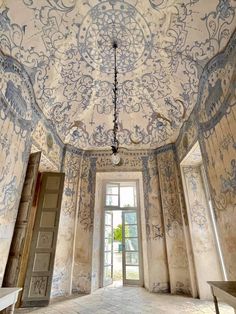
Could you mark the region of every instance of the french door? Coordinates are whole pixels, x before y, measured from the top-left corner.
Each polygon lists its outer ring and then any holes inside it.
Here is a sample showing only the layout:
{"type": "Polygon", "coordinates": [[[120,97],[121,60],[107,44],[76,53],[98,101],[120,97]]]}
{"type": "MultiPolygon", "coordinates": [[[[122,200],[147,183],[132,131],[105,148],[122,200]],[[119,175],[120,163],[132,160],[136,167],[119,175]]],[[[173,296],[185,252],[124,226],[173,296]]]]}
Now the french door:
{"type": "Polygon", "coordinates": [[[104,245],[103,274],[103,286],[106,286],[112,284],[113,280],[113,215],[112,211],[105,211],[105,215],[104,220],[105,224],[104,225],[104,245]]]}
{"type": "Polygon", "coordinates": [[[122,250],[123,274],[123,285],[142,285],[141,260],[140,234],[139,229],[138,219],[136,210],[122,210],[122,250]]]}
{"type": "Polygon", "coordinates": [[[123,285],[143,285],[142,266],[141,241],[137,201],[136,182],[113,183],[106,183],[105,196],[104,221],[103,238],[103,247],[104,249],[102,263],[102,286],[110,285],[113,281],[114,262],[113,247],[114,247],[113,242],[114,237],[113,232],[113,225],[115,226],[113,215],[115,211],[121,212],[122,218],[122,240],[121,244],[122,250],[122,271],[123,285]]]}

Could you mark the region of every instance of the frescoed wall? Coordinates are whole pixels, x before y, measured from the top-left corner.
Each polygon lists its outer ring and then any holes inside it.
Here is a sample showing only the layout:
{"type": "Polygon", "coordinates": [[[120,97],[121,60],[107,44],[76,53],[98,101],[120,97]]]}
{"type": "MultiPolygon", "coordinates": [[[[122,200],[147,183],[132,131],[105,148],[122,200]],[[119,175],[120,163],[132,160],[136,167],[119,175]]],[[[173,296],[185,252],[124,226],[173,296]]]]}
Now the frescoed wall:
{"type": "Polygon", "coordinates": [[[55,132],[52,128],[49,122],[42,116],[41,115],[41,119],[36,124],[32,133],[32,143],[34,147],[34,150],[39,151],[41,151],[42,158],[41,162],[43,162],[44,157],[47,161],[48,159],[48,164],[51,164],[51,170],[50,168],[47,170],[54,171],[60,171],[62,166],[63,150],[64,145],[63,144],[55,132]]]}
{"type": "Polygon", "coordinates": [[[183,220],[181,210],[180,198],[179,195],[180,191],[178,183],[178,174],[179,168],[178,168],[175,154],[173,150],[167,150],[157,155],[158,172],[159,176],[161,195],[165,234],[169,273],[170,277],[170,287],[171,293],[178,294],[178,293],[191,294],[189,268],[186,245],[183,227],[183,220]]]}
{"type": "Polygon", "coordinates": [[[235,167],[236,145],[236,88],[235,84],[236,72],[236,62],[235,58],[236,48],[236,34],[234,34],[225,50],[208,63],[203,73],[200,81],[198,101],[194,110],[191,115],[189,120],[184,124],[176,144],[179,160],[182,160],[196,140],[199,141],[209,185],[214,209],[216,215],[221,244],[227,273],[229,280],[236,280],[236,269],[235,265],[236,255],[236,231],[234,223],[236,219],[235,167]]]}
{"type": "MultiPolygon", "coordinates": [[[[147,241],[149,280],[149,291],[157,292],[190,293],[189,260],[183,230],[188,224],[179,177],[179,164],[197,140],[200,144],[217,221],[228,278],[236,280],[236,229],[234,225],[236,218],[236,147],[235,70],[236,34],[232,36],[227,48],[223,51],[234,29],[235,7],[230,1],[209,1],[205,12],[200,1],[188,1],[184,4],[172,2],[168,8],[167,1],[146,1],[147,7],[143,6],[144,1],[136,1],[135,5],[122,1],[85,1],[80,12],[75,1],[67,6],[61,1],[43,1],[40,7],[36,1],[17,1],[9,0],[0,7],[0,48],[8,57],[0,53],[0,243],[0,286],[4,274],[31,144],[53,164],[54,171],[62,171],[66,173],[51,296],[68,294],[72,291],[91,292],[91,278],[98,275],[92,271],[92,248],[94,220],[95,182],[96,173],[110,171],[142,171],[144,186],[145,229],[147,241]],[[122,146],[137,148],[154,148],[174,142],[181,127],[180,134],[176,143],[157,150],[121,150],[123,162],[116,169],[111,165],[110,152],[82,152],[69,146],[65,148],[62,141],[85,149],[107,147],[112,139],[112,88],[113,76],[110,70],[114,66],[112,58],[107,65],[96,64],[96,50],[93,44],[93,33],[83,33],[95,23],[98,27],[98,35],[107,31],[100,19],[109,15],[114,5],[120,18],[117,30],[125,29],[134,41],[140,40],[139,45],[144,57],[134,54],[133,46],[124,42],[122,58],[118,60],[123,76],[119,88],[120,97],[118,106],[120,110],[119,140],[122,146]],[[156,18],[162,18],[162,10],[167,10],[167,19],[160,25],[156,25],[156,18]],[[137,36],[133,26],[140,31],[141,37],[137,36]],[[152,21],[150,25],[146,22],[149,15],[152,21]],[[175,161],[175,147],[179,158],[175,161]],[[21,61],[24,67],[13,59],[21,61]],[[35,36],[42,34],[39,40],[35,36]],[[82,49],[84,43],[87,49],[82,49]]],[[[102,49],[99,53],[99,60],[105,61],[102,49]]]]}
{"type": "Polygon", "coordinates": [[[71,286],[73,262],[75,229],[77,220],[76,220],[79,191],[79,184],[82,155],[82,151],[67,147],[65,151],[62,172],[65,172],[65,179],[62,200],[61,212],[59,226],[55,260],[51,295],[53,297],[61,295],[67,295],[71,293],[71,286]]]}
{"type": "Polygon", "coordinates": [[[34,93],[30,79],[23,66],[11,57],[4,56],[0,51],[0,128],[1,132],[0,137],[0,163],[1,167],[0,180],[0,283],[1,286],[6,265],[18,209],[19,202],[29,156],[31,151],[42,151],[43,156],[50,161],[53,167],[54,171],[60,171],[62,159],[63,146],[56,135],[54,134],[49,122],[44,118],[35,101],[34,93]],[[33,143],[34,148],[30,149],[33,143]]]}
{"type": "Polygon", "coordinates": [[[28,159],[29,155],[31,142],[30,137],[31,129],[33,126],[33,112],[32,108],[34,104],[34,100],[33,91],[27,75],[22,66],[13,59],[0,54],[0,128],[1,132],[0,137],[0,163],[1,167],[0,178],[0,265],[0,286],[1,286],[6,265],[12,237],[22,188],[28,159]]]}
{"type": "Polygon", "coordinates": [[[223,280],[222,272],[220,266],[220,261],[216,245],[208,200],[204,185],[201,168],[200,166],[183,166],[183,178],[185,186],[186,200],[188,211],[189,224],[195,264],[195,268],[198,286],[199,296],[202,299],[211,299],[211,291],[207,281],[217,281],[223,280]]]}
{"type": "Polygon", "coordinates": [[[91,291],[92,261],[92,246],[93,238],[94,212],[95,189],[96,167],[96,157],[90,157],[90,153],[85,153],[81,166],[81,175],[79,203],[77,227],[76,231],[75,246],[74,264],[73,275],[73,291],[76,291],[88,293],[91,291]]]}
{"type": "Polygon", "coordinates": [[[29,155],[33,151],[42,151],[42,160],[40,166],[40,170],[55,171],[66,171],[65,186],[63,196],[62,209],[58,237],[58,244],[55,263],[52,292],[52,296],[71,293],[71,275],[73,259],[72,257],[75,220],[75,213],[77,202],[77,187],[79,182],[80,156],[79,150],[68,148],[65,153],[63,158],[63,145],[51,126],[49,121],[43,116],[35,102],[34,94],[29,77],[24,68],[12,58],[0,54],[0,127],[1,131],[0,140],[1,147],[0,154],[1,175],[0,180],[0,284],[1,286],[5,269],[7,261],[16,218],[29,155]]]}
{"type": "MultiPolygon", "coordinates": [[[[111,162],[111,156],[109,152],[86,152],[82,162],[79,209],[77,230],[76,237],[75,258],[73,280],[73,290],[76,291],[89,293],[91,290],[91,281],[92,277],[96,282],[100,279],[95,277],[99,274],[92,272],[92,244],[94,221],[94,204],[95,178],[96,172],[111,172],[118,171],[120,172],[141,171],[143,175],[144,204],[145,220],[145,236],[147,240],[147,250],[149,275],[149,285],[148,289],[153,292],[168,292],[170,287],[170,281],[173,287],[172,292],[183,293],[190,293],[188,270],[188,265],[186,255],[186,250],[183,237],[183,233],[181,233],[181,215],[178,214],[179,220],[179,230],[177,230],[173,220],[173,229],[169,230],[172,238],[172,243],[176,250],[174,255],[177,255],[177,250],[182,249],[178,259],[173,257],[173,268],[177,268],[181,270],[179,277],[169,277],[166,252],[166,238],[163,222],[163,211],[161,201],[162,194],[161,187],[159,183],[157,162],[158,158],[155,155],[159,153],[155,151],[129,151],[122,149],[121,152],[122,158],[122,162],[120,166],[114,167],[111,162]],[[184,262],[180,262],[183,256],[184,262]]],[[[160,166],[164,172],[170,172],[169,165],[163,163],[160,166]]],[[[170,155],[173,160],[173,146],[170,145],[166,150],[171,151],[170,155]]],[[[171,179],[177,187],[175,172],[171,179]]],[[[176,211],[180,212],[180,207],[177,199],[176,211]]],[[[178,194],[172,193],[178,200],[178,194]]],[[[174,164],[172,171],[176,171],[174,164]]]]}

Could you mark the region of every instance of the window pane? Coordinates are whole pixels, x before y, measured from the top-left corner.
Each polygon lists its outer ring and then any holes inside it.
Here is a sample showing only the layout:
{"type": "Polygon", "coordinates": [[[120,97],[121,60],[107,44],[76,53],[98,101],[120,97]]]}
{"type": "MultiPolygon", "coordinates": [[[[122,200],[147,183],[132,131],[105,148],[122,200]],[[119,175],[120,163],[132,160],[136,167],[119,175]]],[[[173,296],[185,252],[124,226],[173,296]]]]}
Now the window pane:
{"type": "Polygon", "coordinates": [[[135,212],[131,212],[129,213],[125,213],[125,224],[137,224],[137,214],[135,212]]]}
{"type": "Polygon", "coordinates": [[[138,232],[137,229],[137,225],[125,225],[125,236],[126,238],[131,237],[137,237],[138,233],[136,232],[138,232]]]}
{"type": "Polygon", "coordinates": [[[137,266],[126,266],[126,279],[137,280],[139,280],[139,267],[137,266]]]}
{"type": "Polygon", "coordinates": [[[114,194],[118,195],[118,186],[117,185],[113,185],[107,184],[106,189],[106,194],[114,194]]]}
{"type": "Polygon", "coordinates": [[[104,265],[109,265],[113,264],[111,262],[111,257],[112,259],[111,254],[111,252],[105,252],[104,257],[104,265]]]}
{"type": "Polygon", "coordinates": [[[138,251],[138,239],[136,238],[131,238],[129,239],[125,239],[125,249],[129,251],[138,251]]]}
{"type": "Polygon", "coordinates": [[[106,206],[118,206],[118,195],[106,195],[106,206]]]}
{"type": "Polygon", "coordinates": [[[107,225],[111,225],[112,221],[112,214],[109,213],[105,213],[105,224],[107,225]]]}
{"type": "Polygon", "coordinates": [[[136,197],[135,193],[136,187],[120,187],[120,206],[123,207],[135,207],[137,206],[136,201],[136,197]]]}
{"type": "Polygon", "coordinates": [[[105,238],[112,238],[112,230],[111,226],[105,226],[105,238]]]}
{"type": "Polygon", "coordinates": [[[126,252],[126,265],[130,264],[133,265],[138,265],[139,263],[139,257],[138,252],[126,252]]]}
{"type": "Polygon", "coordinates": [[[105,248],[104,246],[105,251],[111,251],[112,245],[111,246],[112,240],[110,237],[109,239],[105,239],[105,248]]]}
{"type": "Polygon", "coordinates": [[[112,274],[111,273],[111,266],[105,266],[104,269],[104,284],[109,283],[111,279],[112,274]]]}

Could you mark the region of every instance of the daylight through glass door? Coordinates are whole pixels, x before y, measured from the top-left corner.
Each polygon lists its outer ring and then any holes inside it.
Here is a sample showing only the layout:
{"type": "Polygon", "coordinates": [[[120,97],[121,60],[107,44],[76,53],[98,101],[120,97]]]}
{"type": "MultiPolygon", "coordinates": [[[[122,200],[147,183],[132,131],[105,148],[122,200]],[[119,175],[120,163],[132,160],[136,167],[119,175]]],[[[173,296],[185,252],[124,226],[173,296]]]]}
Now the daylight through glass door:
{"type": "Polygon", "coordinates": [[[102,268],[102,287],[110,284],[114,281],[123,281],[124,285],[143,285],[142,266],[142,259],[140,233],[139,212],[137,194],[137,182],[110,182],[105,185],[104,219],[103,238],[104,239],[102,268]]]}

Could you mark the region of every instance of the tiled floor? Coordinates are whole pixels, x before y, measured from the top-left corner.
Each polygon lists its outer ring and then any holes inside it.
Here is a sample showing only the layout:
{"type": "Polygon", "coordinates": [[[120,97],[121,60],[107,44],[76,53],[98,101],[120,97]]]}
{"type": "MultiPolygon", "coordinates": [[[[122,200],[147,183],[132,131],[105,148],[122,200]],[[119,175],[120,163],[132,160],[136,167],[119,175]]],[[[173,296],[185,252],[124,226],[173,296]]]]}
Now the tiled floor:
{"type": "MultiPolygon", "coordinates": [[[[144,288],[136,287],[123,287],[119,285],[113,285],[113,286],[97,290],[94,294],[85,296],[69,298],[63,300],[58,300],[46,308],[34,309],[19,309],[14,312],[20,314],[26,313],[41,314],[107,314],[111,313],[124,314],[129,314],[133,313],[138,314],[143,314],[147,313],[160,314],[211,314],[215,314],[213,302],[205,301],[179,296],[164,295],[149,293],[144,288]]],[[[224,304],[220,304],[220,314],[234,314],[234,310],[230,307],[224,304]]]]}

